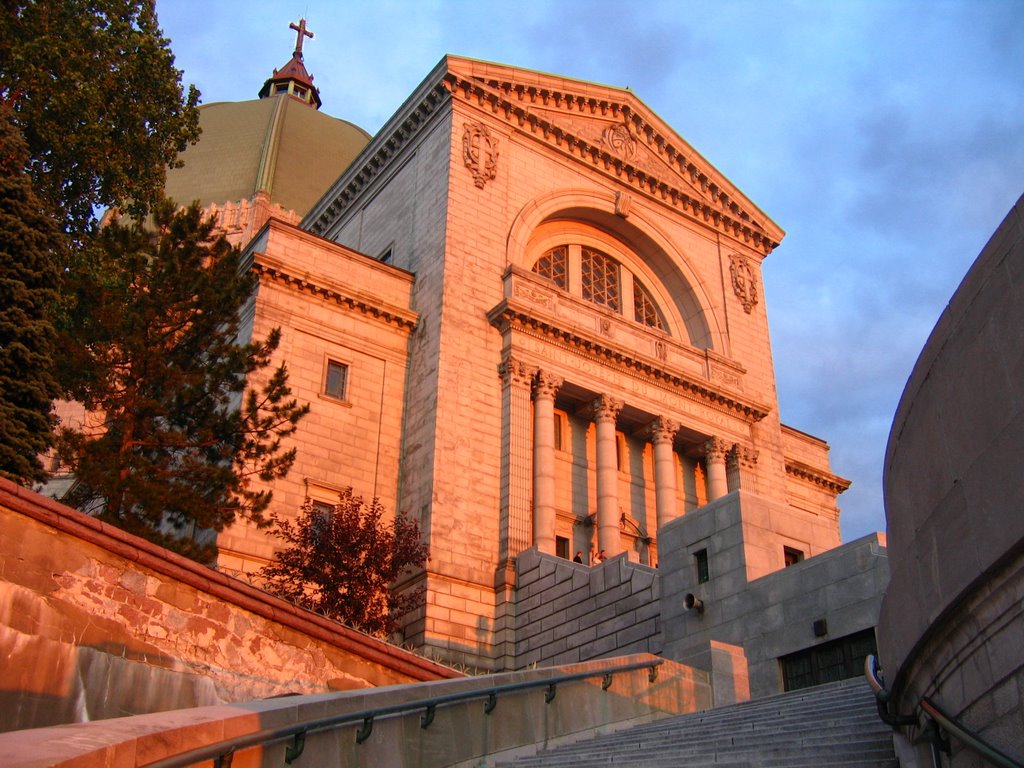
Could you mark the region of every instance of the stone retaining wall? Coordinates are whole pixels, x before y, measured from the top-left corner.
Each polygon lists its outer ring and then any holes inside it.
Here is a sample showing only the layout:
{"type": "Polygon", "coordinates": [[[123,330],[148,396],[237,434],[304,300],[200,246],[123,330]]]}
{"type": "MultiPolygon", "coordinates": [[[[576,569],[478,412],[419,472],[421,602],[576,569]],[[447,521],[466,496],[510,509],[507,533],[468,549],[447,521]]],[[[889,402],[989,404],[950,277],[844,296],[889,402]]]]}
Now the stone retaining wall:
{"type": "Polygon", "coordinates": [[[0,478],[0,666],[0,730],[10,730],[241,701],[288,693],[313,693],[458,677],[459,673],[279,600],[254,588],[0,478]]]}
{"type": "Polygon", "coordinates": [[[660,623],[659,587],[656,569],[629,561],[625,552],[593,568],[529,549],[517,556],[516,631],[516,666],[522,668],[536,664],[565,664],[628,653],[660,653],[663,645],[660,623]]]}

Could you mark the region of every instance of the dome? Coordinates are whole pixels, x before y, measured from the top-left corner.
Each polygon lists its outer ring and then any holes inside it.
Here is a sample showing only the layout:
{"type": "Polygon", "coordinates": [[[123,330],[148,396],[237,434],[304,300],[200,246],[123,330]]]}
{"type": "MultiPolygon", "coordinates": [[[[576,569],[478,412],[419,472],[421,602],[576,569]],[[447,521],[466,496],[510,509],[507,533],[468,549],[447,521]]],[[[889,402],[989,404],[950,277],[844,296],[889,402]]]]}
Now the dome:
{"type": "Polygon", "coordinates": [[[201,136],[198,143],[189,147],[180,157],[185,165],[168,171],[165,195],[183,206],[197,200],[203,208],[251,199],[264,191],[272,202],[303,217],[371,139],[368,133],[350,122],[328,116],[288,93],[280,93],[256,100],[213,103],[200,107],[201,136]]]}
{"type": "Polygon", "coordinates": [[[179,157],[184,166],[169,170],[165,187],[166,196],[182,206],[198,201],[201,207],[217,209],[257,201],[262,207],[294,212],[296,219],[301,219],[367,144],[372,136],[354,124],[322,113],[320,95],[303,63],[302,46],[305,38],[314,38],[303,19],[289,27],[298,34],[291,59],[279,70],[275,69],[259,91],[259,99],[240,102],[217,102],[200,107],[199,122],[202,132],[198,143],[187,148],[179,157]]]}

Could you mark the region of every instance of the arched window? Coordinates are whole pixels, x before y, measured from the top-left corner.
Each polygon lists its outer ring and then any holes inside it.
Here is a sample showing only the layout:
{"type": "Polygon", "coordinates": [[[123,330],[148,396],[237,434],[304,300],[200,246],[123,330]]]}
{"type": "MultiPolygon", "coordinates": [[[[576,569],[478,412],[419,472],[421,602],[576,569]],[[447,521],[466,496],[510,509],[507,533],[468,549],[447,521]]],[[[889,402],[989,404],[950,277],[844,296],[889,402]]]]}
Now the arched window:
{"type": "Polygon", "coordinates": [[[664,331],[664,325],[658,308],[651,294],[635,276],[633,281],[634,301],[634,319],[640,323],[664,331]]]}
{"type": "Polygon", "coordinates": [[[569,290],[587,301],[625,315],[643,325],[667,332],[667,326],[663,319],[663,315],[651,293],[631,270],[608,254],[591,246],[570,243],[559,245],[548,250],[534,262],[532,271],[563,290],[569,290]]]}
{"type": "Polygon", "coordinates": [[[549,280],[561,289],[567,289],[567,246],[560,246],[552,249],[538,259],[533,268],[533,272],[549,280]]]}

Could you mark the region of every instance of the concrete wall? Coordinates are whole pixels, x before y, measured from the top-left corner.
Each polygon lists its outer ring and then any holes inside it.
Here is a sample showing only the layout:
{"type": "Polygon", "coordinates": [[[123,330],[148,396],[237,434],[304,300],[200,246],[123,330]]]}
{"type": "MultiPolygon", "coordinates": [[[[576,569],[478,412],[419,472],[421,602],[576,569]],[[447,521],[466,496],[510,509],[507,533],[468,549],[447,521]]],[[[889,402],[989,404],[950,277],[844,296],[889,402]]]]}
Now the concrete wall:
{"type": "Polygon", "coordinates": [[[452,670],[307,612],[0,478],[0,698],[0,730],[29,728],[194,706],[241,701],[286,693],[310,693],[461,676],[452,670]]]}
{"type": "Polygon", "coordinates": [[[663,547],[659,568],[665,657],[704,668],[716,657],[715,642],[743,648],[748,666],[750,696],[757,697],[782,691],[779,657],[874,627],[889,573],[884,534],[875,534],[818,554],[788,568],[783,567],[783,548],[796,538],[809,536],[786,523],[791,508],[741,491],[733,493],[665,526],[660,533],[663,547]],[[707,550],[710,580],[698,584],[694,553],[699,550],[707,550]],[[683,599],[690,592],[705,603],[703,612],[687,611],[683,599]],[[812,625],[816,619],[826,619],[828,635],[816,638],[812,625]]]}
{"type": "MultiPolygon", "coordinates": [[[[1020,762],[1024,758],[1024,656],[1020,653],[1024,626],[1024,353],[1024,197],[1002,222],[952,297],[918,359],[897,411],[887,448],[884,483],[886,512],[893,562],[892,581],[883,606],[879,629],[880,659],[893,694],[892,711],[908,715],[924,695],[1020,762]]],[[[976,766],[978,759],[953,739],[952,766],[976,766]]],[[[903,764],[926,764],[927,754],[907,746],[903,764]]]]}
{"type": "Polygon", "coordinates": [[[536,664],[563,664],[620,654],[645,652],[661,654],[662,644],[659,609],[659,584],[656,570],[628,561],[626,552],[593,567],[540,553],[534,548],[520,554],[517,561],[516,622],[516,667],[521,668],[536,664]]]}
{"type": "MultiPolygon", "coordinates": [[[[265,729],[281,728],[302,720],[327,717],[465,692],[481,692],[504,684],[546,680],[557,674],[598,673],[588,680],[559,684],[554,699],[545,703],[546,686],[498,696],[493,712],[485,714],[482,697],[437,709],[432,725],[421,728],[422,706],[402,716],[375,719],[371,736],[362,744],[356,744],[355,733],[362,721],[332,730],[309,734],[298,765],[391,766],[398,768],[480,767],[505,759],[667,716],[705,709],[711,704],[706,675],[669,662],[659,665],[656,678],[651,681],[648,667],[614,674],[609,688],[602,690],[603,671],[627,663],[660,662],[652,656],[635,656],[571,666],[354,692],[294,697],[168,713],[0,735],[0,755],[6,768],[28,768],[36,766],[142,765],[223,739],[240,737],[265,729]]],[[[270,746],[236,751],[231,764],[236,768],[281,767],[286,743],[280,742],[270,746]]]]}

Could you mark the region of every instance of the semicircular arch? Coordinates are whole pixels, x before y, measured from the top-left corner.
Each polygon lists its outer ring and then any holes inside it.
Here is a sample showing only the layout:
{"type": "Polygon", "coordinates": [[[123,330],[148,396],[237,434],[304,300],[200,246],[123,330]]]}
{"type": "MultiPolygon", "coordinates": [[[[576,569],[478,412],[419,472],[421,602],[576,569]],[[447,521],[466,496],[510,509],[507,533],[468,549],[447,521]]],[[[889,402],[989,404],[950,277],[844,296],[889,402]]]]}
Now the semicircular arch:
{"type": "Polygon", "coordinates": [[[684,256],[658,228],[638,213],[631,213],[628,221],[614,213],[614,199],[594,192],[565,191],[552,193],[535,199],[522,208],[508,231],[506,262],[529,270],[543,247],[555,244],[561,231],[566,237],[586,237],[592,244],[611,246],[616,259],[624,259],[629,268],[640,275],[648,288],[676,322],[668,321],[685,332],[685,337],[674,335],[694,347],[721,351],[725,349],[723,333],[712,309],[713,305],[684,256]]]}

